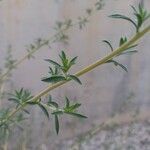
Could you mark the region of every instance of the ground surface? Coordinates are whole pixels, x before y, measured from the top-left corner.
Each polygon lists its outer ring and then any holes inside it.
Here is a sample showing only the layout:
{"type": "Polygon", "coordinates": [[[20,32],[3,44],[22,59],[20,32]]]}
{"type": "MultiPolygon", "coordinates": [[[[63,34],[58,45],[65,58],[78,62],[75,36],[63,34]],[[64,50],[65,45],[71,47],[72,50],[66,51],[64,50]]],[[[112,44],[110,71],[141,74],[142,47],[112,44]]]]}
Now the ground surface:
{"type": "Polygon", "coordinates": [[[79,140],[81,143],[79,144],[74,144],[75,140],[67,140],[60,142],[57,144],[56,149],[59,150],[150,150],[150,121],[146,121],[142,122],[136,122],[123,125],[119,126],[114,126],[107,128],[104,129],[99,132],[94,136],[86,138],[86,140],[83,140],[82,138],[82,143],[81,140],[81,135],[79,140]],[[71,145],[73,145],[73,143],[75,148],[71,148],[71,145]]]}

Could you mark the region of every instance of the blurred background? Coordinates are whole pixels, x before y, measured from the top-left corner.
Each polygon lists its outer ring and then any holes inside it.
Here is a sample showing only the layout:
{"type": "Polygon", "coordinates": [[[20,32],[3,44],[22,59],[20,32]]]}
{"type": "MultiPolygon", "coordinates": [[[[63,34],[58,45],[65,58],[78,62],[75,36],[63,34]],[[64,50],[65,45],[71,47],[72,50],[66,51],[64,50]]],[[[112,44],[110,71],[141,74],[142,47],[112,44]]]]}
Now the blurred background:
{"type": "MultiPolygon", "coordinates": [[[[41,47],[38,51],[34,53],[35,59],[25,60],[12,71],[12,75],[7,83],[2,88],[10,92],[14,90],[23,87],[32,91],[33,94],[36,94],[48,85],[40,80],[48,73],[48,63],[43,60],[48,59],[58,60],[58,55],[63,49],[69,56],[78,56],[78,60],[77,64],[72,71],[73,73],[107,55],[110,51],[107,45],[105,45],[101,40],[107,40],[111,41],[114,47],[118,48],[118,42],[121,36],[131,37],[135,33],[133,26],[129,23],[125,21],[110,19],[108,16],[115,13],[119,13],[130,16],[133,12],[130,6],[131,5],[137,6],[141,0],[105,0],[101,1],[100,11],[96,6],[97,0],[13,0],[2,0],[0,3],[0,19],[0,64],[1,70],[5,72],[5,65],[7,54],[11,51],[13,58],[19,60],[27,53],[28,47],[38,39],[48,39],[54,35],[57,31],[54,27],[60,22],[70,18],[75,24],[75,25],[69,28],[65,33],[67,36],[65,40],[59,40],[50,44],[41,47]],[[88,19],[88,21],[82,29],[80,29],[76,22],[80,20],[79,17],[87,16],[86,14],[86,10],[91,8],[96,10],[88,19]]],[[[82,103],[82,107],[81,111],[89,118],[85,120],[82,120],[68,116],[62,117],[60,123],[60,132],[58,136],[55,134],[53,120],[48,121],[38,107],[31,110],[31,115],[28,121],[24,123],[25,131],[19,131],[15,128],[11,140],[12,144],[10,147],[12,150],[19,146],[22,141],[25,141],[27,149],[55,149],[55,143],[58,143],[62,139],[70,139],[91,129],[93,125],[97,125],[101,123],[114,115],[139,111],[143,114],[149,114],[150,102],[149,96],[150,90],[150,66],[149,68],[150,60],[149,58],[150,54],[149,46],[150,36],[146,35],[139,43],[138,47],[135,49],[139,52],[133,55],[121,56],[117,60],[128,68],[128,72],[126,72],[119,67],[116,67],[112,64],[105,64],[88,73],[80,78],[83,84],[81,86],[73,82],[71,82],[55,90],[50,93],[58,100],[60,104],[64,104],[64,97],[66,96],[77,101],[82,103]]],[[[150,0],[143,0],[144,6],[150,11],[150,0]]],[[[5,97],[0,103],[2,109],[8,103],[5,97]]]]}

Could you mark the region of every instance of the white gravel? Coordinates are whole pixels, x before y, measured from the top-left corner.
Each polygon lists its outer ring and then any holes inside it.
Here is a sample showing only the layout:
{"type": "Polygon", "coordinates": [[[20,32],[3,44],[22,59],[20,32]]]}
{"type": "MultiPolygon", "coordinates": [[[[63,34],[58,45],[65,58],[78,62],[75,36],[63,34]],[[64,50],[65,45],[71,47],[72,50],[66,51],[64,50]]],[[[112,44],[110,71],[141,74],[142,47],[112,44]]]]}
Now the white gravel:
{"type": "Polygon", "coordinates": [[[67,140],[60,142],[56,147],[57,150],[150,150],[150,121],[144,121],[146,122],[131,123],[126,125],[118,126],[114,126],[110,128],[110,127],[101,131],[94,136],[86,138],[86,140],[81,139],[81,137],[77,139],[76,140],[80,141],[77,145],[77,142],[74,147],[75,148],[71,148],[71,144],[72,146],[75,142],[75,140],[67,140]]]}

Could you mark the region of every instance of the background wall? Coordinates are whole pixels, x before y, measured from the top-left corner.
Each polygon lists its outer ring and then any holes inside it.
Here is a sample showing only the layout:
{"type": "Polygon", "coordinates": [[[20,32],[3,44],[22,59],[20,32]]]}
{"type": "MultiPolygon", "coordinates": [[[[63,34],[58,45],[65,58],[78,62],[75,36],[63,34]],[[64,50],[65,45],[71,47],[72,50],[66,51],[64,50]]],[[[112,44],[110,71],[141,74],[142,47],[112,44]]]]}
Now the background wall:
{"type": "MultiPolygon", "coordinates": [[[[30,137],[27,141],[31,141],[27,145],[40,148],[42,144],[50,147],[54,141],[58,141],[59,139],[72,137],[87,130],[94,124],[99,123],[103,120],[124,109],[127,111],[136,108],[135,105],[140,107],[140,109],[148,110],[150,102],[149,98],[150,86],[150,69],[149,65],[150,61],[149,56],[150,56],[149,45],[150,38],[147,34],[138,45],[138,53],[130,56],[124,56],[119,58],[119,61],[128,67],[128,74],[121,69],[110,64],[104,65],[81,77],[83,84],[82,86],[72,82],[65,85],[55,90],[51,93],[61,102],[63,97],[66,96],[76,99],[81,102],[84,112],[88,116],[87,120],[83,121],[68,117],[61,121],[61,128],[60,135],[56,136],[52,127],[53,125],[51,121],[47,122],[42,113],[38,108],[33,110],[30,120],[27,124],[27,132],[24,134],[30,137]],[[123,108],[127,100],[131,100],[133,104],[123,108]],[[32,140],[34,144],[30,144],[32,140]]],[[[46,58],[58,59],[58,54],[62,49],[72,56],[79,56],[78,63],[75,68],[74,66],[73,73],[104,56],[109,52],[108,48],[105,44],[101,42],[104,38],[110,40],[116,47],[120,36],[131,36],[134,31],[133,27],[128,22],[116,20],[107,17],[107,16],[116,12],[119,12],[123,14],[130,15],[132,12],[130,5],[137,5],[140,0],[106,0],[104,8],[93,16],[90,21],[84,29],[80,31],[77,27],[73,27],[69,32],[70,37],[69,44],[67,45],[60,43],[53,44],[51,48],[43,47],[40,51],[36,53],[36,59],[23,62],[13,73],[12,79],[13,83],[12,87],[16,89],[22,87],[31,89],[33,93],[37,93],[47,85],[39,80],[48,72],[48,64],[43,60],[46,58]]],[[[53,26],[57,20],[63,20],[66,18],[71,18],[74,20],[85,13],[85,9],[93,5],[96,0],[41,0],[3,0],[0,4],[0,59],[1,61],[0,66],[3,66],[3,61],[6,50],[10,44],[15,58],[21,58],[26,52],[26,45],[32,44],[34,40],[40,37],[47,38],[54,34],[53,26]]],[[[144,0],[145,7],[150,10],[150,0],[144,0]]]]}

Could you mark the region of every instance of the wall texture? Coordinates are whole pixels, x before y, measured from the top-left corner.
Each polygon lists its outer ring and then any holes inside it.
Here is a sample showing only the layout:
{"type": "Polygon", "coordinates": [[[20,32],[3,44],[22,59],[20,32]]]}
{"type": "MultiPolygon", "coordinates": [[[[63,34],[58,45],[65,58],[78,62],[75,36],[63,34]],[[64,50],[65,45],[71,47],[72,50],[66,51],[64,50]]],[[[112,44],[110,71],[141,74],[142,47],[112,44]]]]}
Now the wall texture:
{"type": "MultiPolygon", "coordinates": [[[[94,124],[100,122],[104,119],[124,109],[133,109],[133,106],[122,108],[126,103],[127,100],[133,100],[134,106],[136,105],[140,106],[140,109],[149,109],[150,99],[149,100],[150,86],[150,69],[149,65],[150,61],[149,57],[150,55],[149,46],[150,36],[146,35],[139,44],[138,49],[139,53],[129,56],[124,56],[119,58],[120,62],[127,66],[129,72],[127,73],[121,69],[110,64],[104,65],[81,77],[83,84],[82,86],[72,82],[52,92],[57,99],[62,102],[62,98],[65,96],[78,99],[83,105],[84,112],[89,118],[85,121],[78,120],[68,117],[61,122],[61,131],[59,137],[55,135],[52,127],[53,125],[51,121],[47,122],[40,110],[35,108],[32,112],[32,116],[29,123],[30,127],[27,125],[28,132],[24,134],[31,137],[27,141],[27,145],[29,145],[36,149],[37,146],[40,149],[46,145],[46,147],[50,147],[52,142],[64,138],[72,137],[81,132],[85,131],[94,124]],[[30,144],[32,140],[34,144],[30,144]]],[[[95,14],[85,28],[81,31],[76,27],[69,30],[70,40],[68,45],[60,43],[53,44],[51,48],[43,47],[40,51],[36,53],[36,59],[28,61],[26,61],[13,71],[13,75],[12,79],[13,83],[13,88],[18,88],[23,87],[31,89],[35,93],[48,86],[39,80],[48,72],[47,63],[43,61],[46,58],[51,58],[56,59],[59,52],[63,49],[65,49],[67,53],[73,56],[78,55],[79,57],[79,61],[73,72],[77,71],[104,56],[109,52],[108,47],[101,42],[104,39],[109,39],[116,47],[120,36],[131,36],[134,31],[132,26],[128,23],[124,21],[114,20],[106,17],[112,13],[119,12],[130,16],[131,12],[130,5],[137,5],[140,0],[106,0],[106,4],[103,9],[95,14]]],[[[71,18],[74,20],[79,16],[83,15],[86,9],[94,4],[96,0],[37,0],[3,0],[0,4],[0,53],[1,67],[2,65],[6,50],[10,44],[12,47],[13,53],[16,58],[22,57],[26,52],[26,45],[32,44],[34,40],[40,37],[46,38],[52,36],[55,32],[53,28],[55,21],[67,18],[71,18]]],[[[150,0],[144,0],[145,5],[148,10],[150,10],[150,0]]]]}

